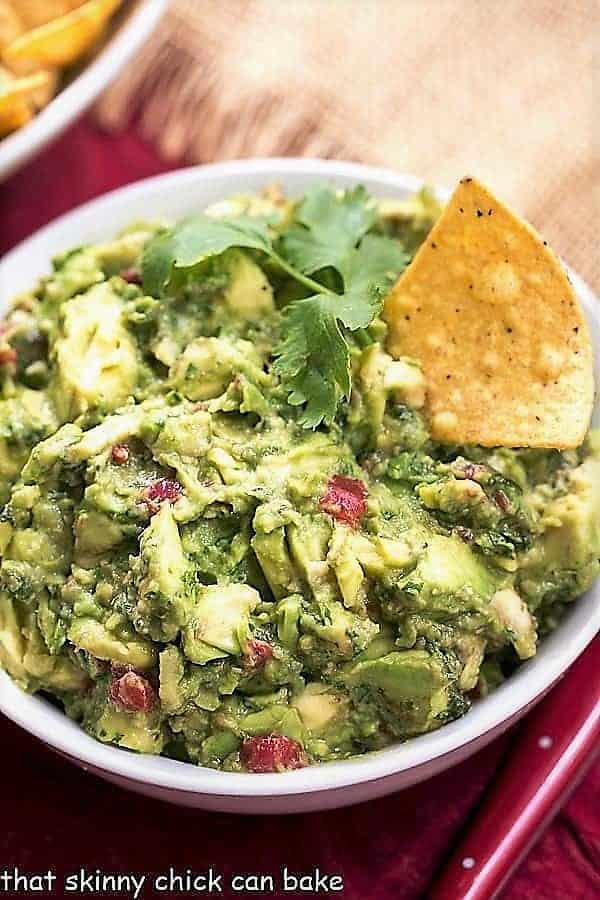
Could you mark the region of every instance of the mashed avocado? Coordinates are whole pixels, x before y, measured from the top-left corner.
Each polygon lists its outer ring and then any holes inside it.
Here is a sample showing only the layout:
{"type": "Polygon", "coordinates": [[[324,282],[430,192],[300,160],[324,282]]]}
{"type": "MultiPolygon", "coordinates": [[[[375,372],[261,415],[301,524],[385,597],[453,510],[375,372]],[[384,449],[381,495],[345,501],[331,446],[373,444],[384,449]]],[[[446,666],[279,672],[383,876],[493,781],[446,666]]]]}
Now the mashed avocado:
{"type": "Polygon", "coordinates": [[[423,411],[427,385],[415,360],[393,360],[386,351],[386,327],[378,315],[385,288],[425,237],[439,210],[428,193],[405,205],[375,204],[359,192],[318,194],[294,203],[271,191],[259,198],[237,198],[210,211],[201,224],[205,252],[198,254],[162,226],[136,225],[112,243],[75,249],[55,260],[53,273],[15,302],[0,336],[0,553],[0,665],[26,690],[50,694],[90,735],[117,746],[228,770],[273,771],[352,756],[432,730],[467,712],[473,698],[488,692],[535,652],[539,639],[558,624],[565,605],[587,589],[598,573],[600,549],[600,434],[592,432],[578,451],[494,450],[436,444],[430,439],[423,411]],[[388,281],[374,278],[375,259],[392,272],[388,281]]]}

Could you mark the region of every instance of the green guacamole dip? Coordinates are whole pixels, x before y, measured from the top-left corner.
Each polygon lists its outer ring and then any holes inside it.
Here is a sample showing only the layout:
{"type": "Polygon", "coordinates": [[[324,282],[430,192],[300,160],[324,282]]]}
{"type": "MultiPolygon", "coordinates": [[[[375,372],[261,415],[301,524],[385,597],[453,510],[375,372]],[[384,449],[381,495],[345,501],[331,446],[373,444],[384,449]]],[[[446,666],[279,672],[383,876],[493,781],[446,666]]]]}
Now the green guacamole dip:
{"type": "Polygon", "coordinates": [[[160,223],[135,225],[112,242],[73,249],[54,261],[54,271],[30,293],[17,298],[0,335],[0,664],[24,690],[45,693],[99,741],[229,771],[278,771],[359,754],[428,732],[468,712],[471,702],[499,685],[559,622],[566,605],[588,588],[598,573],[600,549],[600,436],[593,432],[576,452],[492,449],[437,445],[430,440],[423,411],[426,385],[417,362],[386,354],[386,327],[378,314],[385,291],[426,235],[439,210],[426,190],[408,202],[376,204],[359,191],[340,195],[321,187],[302,200],[289,201],[276,192],[224,202],[177,233],[160,223]],[[376,254],[385,256],[386,277],[365,274],[376,254]]]}

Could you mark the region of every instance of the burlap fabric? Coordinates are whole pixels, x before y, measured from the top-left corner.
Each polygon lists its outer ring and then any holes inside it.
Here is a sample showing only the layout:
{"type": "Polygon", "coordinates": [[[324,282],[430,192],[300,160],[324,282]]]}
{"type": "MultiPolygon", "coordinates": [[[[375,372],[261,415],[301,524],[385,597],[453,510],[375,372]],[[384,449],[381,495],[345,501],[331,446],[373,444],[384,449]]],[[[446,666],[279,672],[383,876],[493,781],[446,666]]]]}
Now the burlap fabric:
{"type": "Polygon", "coordinates": [[[157,144],[164,156],[198,162],[248,156],[287,155],[323,156],[361,160],[417,174],[433,182],[451,185],[467,171],[478,175],[534,222],[562,255],[600,291],[600,263],[596,235],[599,194],[600,127],[596,121],[600,105],[598,54],[600,7],[598,0],[253,0],[172,0],[171,9],[154,38],[102,101],[97,114],[107,128],[121,129],[135,117],[143,134],[157,144]]]}

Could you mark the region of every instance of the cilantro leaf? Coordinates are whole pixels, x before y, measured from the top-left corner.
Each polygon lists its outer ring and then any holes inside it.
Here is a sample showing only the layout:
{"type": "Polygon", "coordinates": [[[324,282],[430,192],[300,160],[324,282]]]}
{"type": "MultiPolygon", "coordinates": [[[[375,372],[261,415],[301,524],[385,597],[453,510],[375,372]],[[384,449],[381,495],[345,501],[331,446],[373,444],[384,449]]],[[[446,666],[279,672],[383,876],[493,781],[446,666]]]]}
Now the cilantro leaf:
{"type": "Polygon", "coordinates": [[[350,251],[340,263],[340,271],[343,279],[345,292],[342,296],[344,312],[340,317],[348,329],[366,328],[381,311],[384,298],[396,280],[399,274],[408,264],[409,258],[399,244],[387,238],[375,235],[366,235],[362,241],[358,249],[350,251]]]}
{"type": "Polygon", "coordinates": [[[176,252],[174,239],[172,233],[166,233],[154,238],[147,246],[142,255],[141,269],[143,288],[145,293],[156,297],[161,295],[171,279],[174,258],[176,252]]]}
{"type": "Polygon", "coordinates": [[[316,427],[323,421],[330,425],[340,400],[350,396],[350,357],[349,348],[341,326],[351,331],[367,327],[380,312],[386,293],[408,261],[408,257],[396,242],[374,235],[366,235],[357,249],[351,248],[339,263],[345,289],[343,294],[320,294],[291,304],[286,313],[283,324],[283,338],[276,350],[277,358],[275,368],[289,391],[288,401],[293,405],[307,404],[299,420],[307,427],[316,427]]]}
{"type": "Polygon", "coordinates": [[[349,253],[341,263],[340,272],[343,278],[345,290],[355,292],[366,290],[370,285],[374,285],[385,292],[391,287],[397,278],[399,272],[405,268],[410,258],[398,242],[378,235],[368,234],[362,241],[358,249],[349,253]]]}
{"type": "Polygon", "coordinates": [[[369,203],[369,196],[362,185],[340,195],[325,186],[316,186],[307,193],[296,214],[297,226],[290,229],[282,238],[282,249],[286,259],[302,272],[311,274],[329,266],[339,269],[340,263],[375,223],[377,216],[375,205],[369,203]]]}
{"type": "Polygon", "coordinates": [[[350,395],[350,369],[348,345],[340,329],[338,318],[340,308],[337,296],[321,294],[294,302],[287,308],[284,320],[283,337],[276,351],[275,368],[289,391],[288,402],[294,406],[306,405],[299,421],[307,427],[316,427],[322,421],[331,422],[341,398],[350,395]]]}
{"type": "Polygon", "coordinates": [[[144,290],[150,294],[160,296],[168,286],[174,269],[189,269],[207,259],[221,254],[230,248],[235,247],[261,250],[266,253],[271,252],[271,242],[268,231],[268,224],[266,220],[258,217],[241,217],[228,220],[203,215],[199,215],[184,221],[172,230],[150,242],[143,255],[142,262],[142,277],[144,290]]]}

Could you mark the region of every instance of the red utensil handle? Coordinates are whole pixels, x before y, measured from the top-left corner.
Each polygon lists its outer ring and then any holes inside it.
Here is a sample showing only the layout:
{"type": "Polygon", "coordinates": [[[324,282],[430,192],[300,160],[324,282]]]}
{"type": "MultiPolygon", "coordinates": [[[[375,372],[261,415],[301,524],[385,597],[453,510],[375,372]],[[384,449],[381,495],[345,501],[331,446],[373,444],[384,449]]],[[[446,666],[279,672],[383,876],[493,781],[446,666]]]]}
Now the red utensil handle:
{"type": "Polygon", "coordinates": [[[527,718],[515,746],[496,778],[473,824],[429,894],[430,900],[490,900],[498,896],[511,874],[592,763],[600,748],[600,636],[598,636],[561,680],[527,718]]]}

